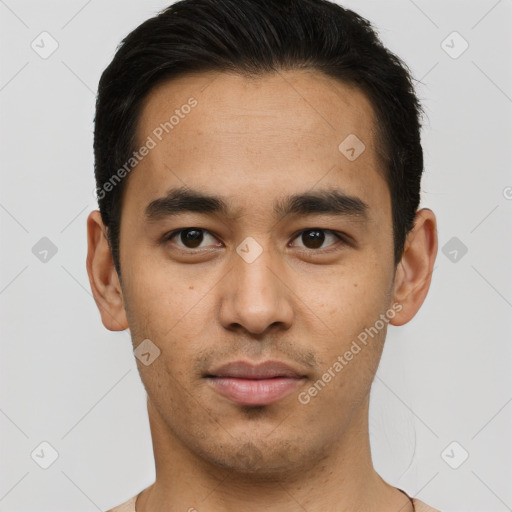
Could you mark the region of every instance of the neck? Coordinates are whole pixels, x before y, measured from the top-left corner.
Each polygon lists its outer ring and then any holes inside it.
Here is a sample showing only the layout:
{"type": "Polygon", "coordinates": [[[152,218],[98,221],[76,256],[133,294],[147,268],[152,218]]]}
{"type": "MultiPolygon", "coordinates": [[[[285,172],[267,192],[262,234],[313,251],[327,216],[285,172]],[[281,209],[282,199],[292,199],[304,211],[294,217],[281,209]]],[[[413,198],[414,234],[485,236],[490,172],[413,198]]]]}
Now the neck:
{"type": "Polygon", "coordinates": [[[204,512],[232,512],[243,510],[250,512],[265,510],[269,512],[295,512],[297,508],[315,512],[330,510],[338,512],[413,512],[413,507],[406,495],[383,480],[374,469],[372,464],[368,430],[369,394],[347,427],[329,447],[314,460],[310,456],[303,465],[295,464],[284,471],[239,471],[213,464],[185,447],[169,429],[148,398],[148,410],[155,457],[156,477],[155,483],[143,491],[138,497],[136,506],[137,512],[177,511],[204,512]]]}

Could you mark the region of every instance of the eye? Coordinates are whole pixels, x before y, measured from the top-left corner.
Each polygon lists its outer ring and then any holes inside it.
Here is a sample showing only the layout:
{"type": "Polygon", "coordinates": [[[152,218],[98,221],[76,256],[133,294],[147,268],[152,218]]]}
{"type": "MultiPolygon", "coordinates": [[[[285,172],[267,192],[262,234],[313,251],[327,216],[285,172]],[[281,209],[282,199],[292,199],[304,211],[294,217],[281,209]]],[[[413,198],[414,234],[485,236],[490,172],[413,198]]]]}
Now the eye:
{"type": "MultiPolygon", "coordinates": [[[[199,249],[204,241],[208,242],[208,237],[211,238],[210,246],[213,243],[215,247],[221,247],[222,245],[213,235],[203,228],[191,227],[173,231],[165,235],[162,240],[162,244],[177,239],[173,243],[182,249],[189,250],[199,249]]],[[[343,244],[348,243],[342,235],[330,230],[318,228],[312,228],[302,231],[296,236],[294,240],[300,239],[303,249],[315,251],[321,249],[325,242],[330,238],[343,244]]],[[[335,245],[335,243],[331,243],[327,247],[335,245]]],[[[204,245],[203,248],[209,247],[204,245]]]]}
{"type": "MultiPolygon", "coordinates": [[[[319,228],[310,228],[312,229],[303,230],[295,240],[300,239],[303,245],[306,249],[315,250],[322,247],[326,239],[325,232],[332,238],[336,241],[340,241],[345,244],[345,241],[341,234],[338,234],[332,231],[319,228]]],[[[333,244],[329,244],[332,246],[333,244]]]]}
{"type": "MultiPolygon", "coordinates": [[[[209,236],[215,243],[216,240],[209,232],[201,228],[191,227],[175,231],[164,236],[163,242],[170,241],[173,239],[178,237],[178,240],[184,245],[175,244],[179,247],[186,249],[194,249],[198,248],[205,239],[204,233],[208,234],[206,238],[209,236]]],[[[219,248],[220,243],[215,245],[219,248]]]]}

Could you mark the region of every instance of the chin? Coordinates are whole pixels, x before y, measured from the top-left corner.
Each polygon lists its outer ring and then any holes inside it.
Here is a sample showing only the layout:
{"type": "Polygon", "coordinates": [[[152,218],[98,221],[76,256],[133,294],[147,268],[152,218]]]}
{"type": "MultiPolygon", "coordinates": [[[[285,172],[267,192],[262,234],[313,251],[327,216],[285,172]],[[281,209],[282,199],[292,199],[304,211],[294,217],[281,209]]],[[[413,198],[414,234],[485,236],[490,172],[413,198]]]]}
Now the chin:
{"type": "Polygon", "coordinates": [[[313,448],[309,450],[305,449],[304,440],[294,436],[293,441],[283,438],[279,439],[275,437],[269,441],[267,433],[263,434],[259,437],[253,432],[237,437],[235,433],[231,432],[214,445],[206,444],[204,440],[195,445],[196,454],[204,460],[211,464],[237,473],[241,475],[245,474],[260,478],[264,481],[268,479],[275,479],[276,474],[286,474],[290,476],[294,473],[301,473],[317,461],[323,459],[324,451],[320,446],[317,451],[313,448]]]}

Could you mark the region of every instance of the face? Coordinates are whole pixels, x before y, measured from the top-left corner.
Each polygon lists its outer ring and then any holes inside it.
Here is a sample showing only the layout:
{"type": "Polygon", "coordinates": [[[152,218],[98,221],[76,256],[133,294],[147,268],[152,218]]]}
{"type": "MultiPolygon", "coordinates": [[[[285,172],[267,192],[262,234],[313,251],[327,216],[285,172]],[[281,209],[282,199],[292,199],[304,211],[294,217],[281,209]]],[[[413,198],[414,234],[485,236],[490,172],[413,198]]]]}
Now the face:
{"type": "Polygon", "coordinates": [[[172,439],[187,451],[217,465],[242,471],[277,471],[308,466],[336,451],[352,420],[357,417],[367,397],[380,358],[389,317],[398,311],[393,295],[394,276],[391,201],[376,149],[375,117],[370,103],[361,91],[312,71],[291,71],[251,79],[232,74],[210,73],[184,77],[160,85],[146,98],[137,131],[138,146],[152,146],[127,178],[123,201],[120,243],[123,304],[135,348],[149,338],[151,364],[137,362],[153,413],[166,428],[172,439]],[[270,361],[287,365],[287,371],[277,365],[257,366],[270,361]],[[245,363],[224,369],[226,363],[245,363]],[[215,197],[198,200],[197,195],[215,197]]]}

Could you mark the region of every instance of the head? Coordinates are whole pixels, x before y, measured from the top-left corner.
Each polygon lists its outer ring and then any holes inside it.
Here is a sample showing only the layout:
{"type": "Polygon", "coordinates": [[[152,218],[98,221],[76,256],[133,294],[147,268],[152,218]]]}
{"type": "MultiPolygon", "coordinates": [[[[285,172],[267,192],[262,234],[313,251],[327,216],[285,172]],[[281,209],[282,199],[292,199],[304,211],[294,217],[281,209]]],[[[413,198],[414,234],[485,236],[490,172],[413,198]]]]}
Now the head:
{"type": "Polygon", "coordinates": [[[437,248],[435,217],[430,210],[418,211],[423,160],[420,133],[421,110],[407,66],[382,45],[369,22],[351,11],[324,0],[182,0],[140,25],[124,39],[99,83],[94,132],[95,169],[99,207],[88,219],[89,249],[87,265],[93,292],[105,326],[113,330],[130,329],[134,347],[149,339],[151,365],[138,360],[141,377],[147,391],[151,412],[184,447],[217,465],[253,471],[273,471],[309,463],[330,453],[350,424],[360,420],[380,358],[388,324],[401,325],[412,319],[426,296],[437,248]],[[274,403],[241,405],[216,392],[211,385],[211,374],[223,363],[242,360],[254,362],[283,360],[302,377],[294,391],[274,403]]]}

